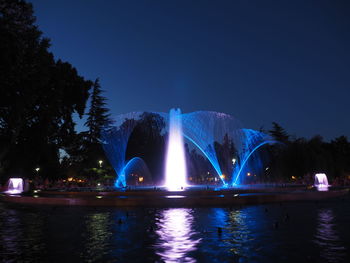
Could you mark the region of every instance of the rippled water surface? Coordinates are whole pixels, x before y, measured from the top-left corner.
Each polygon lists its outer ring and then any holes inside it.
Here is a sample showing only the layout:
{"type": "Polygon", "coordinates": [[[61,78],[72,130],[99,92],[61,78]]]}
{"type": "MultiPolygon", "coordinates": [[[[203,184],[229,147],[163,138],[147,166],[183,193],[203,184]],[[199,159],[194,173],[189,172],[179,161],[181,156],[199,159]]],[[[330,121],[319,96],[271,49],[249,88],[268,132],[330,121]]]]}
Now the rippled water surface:
{"type": "Polygon", "coordinates": [[[227,208],[170,208],[166,209],[154,208],[133,208],[127,209],[105,208],[16,206],[0,203],[0,262],[154,262],[325,262],[350,262],[350,198],[319,202],[303,202],[227,208]]]}

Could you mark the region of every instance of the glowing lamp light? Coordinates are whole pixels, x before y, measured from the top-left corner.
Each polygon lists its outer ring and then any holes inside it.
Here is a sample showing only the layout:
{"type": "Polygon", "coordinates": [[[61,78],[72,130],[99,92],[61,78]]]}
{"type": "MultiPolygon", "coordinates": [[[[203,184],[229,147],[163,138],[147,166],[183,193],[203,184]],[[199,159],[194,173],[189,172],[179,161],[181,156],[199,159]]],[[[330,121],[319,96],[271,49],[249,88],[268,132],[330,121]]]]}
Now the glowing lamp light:
{"type": "Polygon", "coordinates": [[[144,180],[144,178],[143,177],[139,177],[138,180],[139,182],[143,182],[144,180]]]}
{"type": "Polygon", "coordinates": [[[99,160],[98,162],[99,164],[100,169],[102,166],[103,161],[101,160],[99,160]]]}
{"type": "Polygon", "coordinates": [[[232,161],[233,166],[236,162],[236,159],[234,157],[232,160],[232,161]]]}
{"type": "Polygon", "coordinates": [[[34,171],[39,172],[40,171],[40,167],[38,167],[34,169],[36,170],[34,171]]]}
{"type": "Polygon", "coordinates": [[[248,171],[247,176],[251,176],[251,173],[249,172],[248,171]]]}

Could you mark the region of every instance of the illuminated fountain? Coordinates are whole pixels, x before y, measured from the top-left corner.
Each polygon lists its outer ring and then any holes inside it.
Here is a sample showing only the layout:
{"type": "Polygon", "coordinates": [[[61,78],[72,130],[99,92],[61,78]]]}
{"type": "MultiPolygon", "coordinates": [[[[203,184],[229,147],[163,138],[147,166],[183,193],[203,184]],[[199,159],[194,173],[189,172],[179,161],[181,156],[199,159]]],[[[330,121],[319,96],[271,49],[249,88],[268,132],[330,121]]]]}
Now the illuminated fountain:
{"type": "Polygon", "coordinates": [[[165,185],[169,190],[173,191],[178,190],[182,190],[187,184],[187,178],[185,158],[184,143],[183,141],[181,113],[180,109],[172,109],[170,112],[168,143],[166,162],[165,181],[165,185]]]}
{"type": "MultiPolygon", "coordinates": [[[[238,185],[242,183],[242,174],[244,170],[248,168],[247,165],[248,161],[251,160],[255,153],[262,147],[267,144],[273,144],[277,142],[273,140],[269,136],[264,133],[250,129],[241,129],[239,135],[241,138],[237,147],[238,149],[238,158],[240,162],[236,164],[233,170],[232,175],[232,185],[234,186],[238,185]]],[[[256,162],[260,163],[260,157],[256,162]]]]}
{"type": "Polygon", "coordinates": [[[316,175],[315,173],[315,177],[314,186],[320,191],[327,191],[329,186],[327,177],[325,173],[317,173],[316,175]]]}
{"type": "Polygon", "coordinates": [[[24,182],[22,178],[11,178],[8,180],[7,187],[7,191],[6,189],[5,193],[12,194],[21,194],[24,190],[24,182]]]}
{"type": "Polygon", "coordinates": [[[114,121],[115,126],[111,128],[109,127],[103,131],[101,135],[102,139],[102,145],[105,152],[108,158],[118,177],[115,183],[116,187],[126,187],[126,179],[125,172],[135,160],[133,158],[126,163],[126,151],[128,143],[129,138],[139,119],[141,114],[140,112],[132,112],[125,114],[119,115],[114,121]]]}
{"type": "MultiPolygon", "coordinates": [[[[234,139],[240,139],[235,135],[241,128],[241,123],[228,114],[209,111],[198,111],[190,113],[183,114],[183,133],[184,137],[194,144],[213,166],[217,176],[221,181],[224,186],[228,185],[224,178],[223,172],[219,162],[215,148],[215,143],[220,142],[227,136],[232,137],[234,145],[239,143],[234,139]]],[[[231,160],[233,156],[229,158],[231,160]]]]}
{"type": "MultiPolygon", "coordinates": [[[[164,183],[167,189],[172,190],[181,190],[188,185],[187,180],[186,159],[184,147],[184,139],[188,140],[209,162],[215,171],[216,181],[221,181],[223,186],[236,186],[244,183],[242,175],[249,165],[252,169],[256,164],[261,162],[256,153],[258,149],[267,144],[274,143],[270,137],[263,133],[248,129],[244,129],[239,121],[230,115],[211,111],[198,111],[190,113],[182,114],[180,109],[172,109],[169,114],[157,112],[152,112],[147,114],[160,117],[164,125],[158,129],[163,137],[167,136],[164,183]],[[231,144],[234,151],[229,152],[225,151],[225,156],[218,156],[218,148],[222,147],[226,143],[231,144]]],[[[128,145],[129,139],[135,128],[151,122],[143,120],[145,113],[139,112],[118,115],[115,120],[115,127],[109,127],[102,132],[102,144],[108,158],[118,177],[115,184],[116,187],[126,187],[127,183],[126,176],[132,172],[135,164],[143,162],[145,167],[148,165],[138,156],[129,156],[130,160],[126,160],[126,152],[128,145]]]]}

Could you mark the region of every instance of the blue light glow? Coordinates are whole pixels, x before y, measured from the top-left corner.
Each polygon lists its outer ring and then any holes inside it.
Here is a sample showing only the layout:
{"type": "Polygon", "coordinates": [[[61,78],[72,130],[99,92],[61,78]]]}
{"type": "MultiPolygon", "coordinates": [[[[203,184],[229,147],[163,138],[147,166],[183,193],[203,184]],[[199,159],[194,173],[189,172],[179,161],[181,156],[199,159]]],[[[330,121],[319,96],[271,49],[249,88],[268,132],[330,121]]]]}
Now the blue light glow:
{"type": "Polygon", "coordinates": [[[102,145],[107,157],[108,158],[118,177],[115,183],[116,187],[126,187],[125,169],[126,163],[125,157],[129,138],[131,134],[137,123],[137,121],[142,113],[136,112],[132,113],[124,114],[118,116],[115,120],[115,125],[113,128],[109,128],[102,131],[101,136],[102,141],[102,145]]]}
{"type": "MultiPolygon", "coordinates": [[[[214,169],[224,186],[228,186],[227,181],[234,187],[241,182],[241,175],[244,169],[248,169],[248,162],[251,168],[257,170],[263,164],[258,155],[251,158],[254,153],[263,145],[275,143],[269,136],[261,132],[249,129],[243,129],[239,121],[227,114],[208,111],[199,111],[185,114],[181,114],[181,110],[171,110],[170,114],[162,113],[157,113],[164,119],[169,136],[165,177],[165,183],[169,189],[181,185],[181,187],[186,186],[187,177],[186,173],[185,156],[183,146],[183,137],[187,139],[196,146],[210,163],[214,169]],[[220,152],[220,156],[218,156],[216,151],[220,152]],[[227,145],[233,145],[228,148],[227,145]],[[224,144],[226,148],[222,148],[224,144]]],[[[114,186],[119,187],[124,187],[127,185],[126,174],[126,170],[133,166],[141,160],[145,167],[147,166],[140,157],[135,156],[126,163],[126,151],[130,135],[141,118],[142,112],[135,112],[117,116],[115,123],[115,127],[107,129],[102,133],[102,139],[103,147],[110,162],[118,176],[114,186]]]]}
{"type": "Polygon", "coordinates": [[[264,141],[258,145],[252,150],[249,152],[248,153],[247,157],[244,159],[242,163],[239,167],[239,169],[236,175],[233,176],[234,180],[233,181],[232,186],[236,186],[241,173],[243,168],[244,168],[248,160],[255,151],[264,145],[269,143],[270,144],[275,142],[273,141],[264,141]]]}

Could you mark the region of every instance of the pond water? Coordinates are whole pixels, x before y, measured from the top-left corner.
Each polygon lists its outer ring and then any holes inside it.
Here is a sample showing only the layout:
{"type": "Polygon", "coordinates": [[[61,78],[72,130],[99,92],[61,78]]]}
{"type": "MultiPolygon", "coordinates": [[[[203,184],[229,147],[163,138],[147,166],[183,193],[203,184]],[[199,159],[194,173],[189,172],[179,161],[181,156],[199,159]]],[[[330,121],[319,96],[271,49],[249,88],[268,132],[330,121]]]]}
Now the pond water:
{"type": "Polygon", "coordinates": [[[350,262],[350,197],[319,202],[299,202],[226,208],[124,208],[44,207],[11,205],[0,203],[0,261],[7,262],[156,262],[328,262],[350,262]]]}

